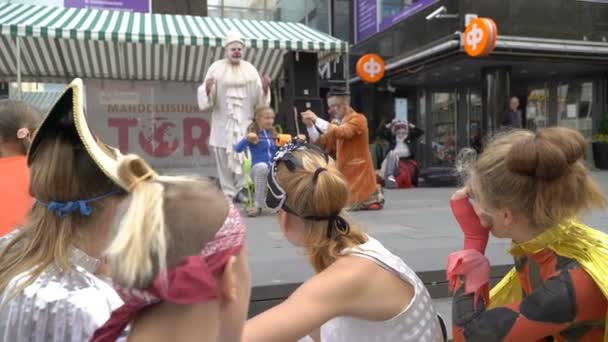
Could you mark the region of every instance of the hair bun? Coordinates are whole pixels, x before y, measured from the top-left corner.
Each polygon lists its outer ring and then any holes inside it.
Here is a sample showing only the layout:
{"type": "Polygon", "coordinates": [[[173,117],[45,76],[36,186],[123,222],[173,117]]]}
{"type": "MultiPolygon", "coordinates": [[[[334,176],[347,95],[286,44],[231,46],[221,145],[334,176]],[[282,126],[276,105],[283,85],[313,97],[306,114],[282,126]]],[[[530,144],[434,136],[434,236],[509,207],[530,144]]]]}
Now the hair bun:
{"type": "Polygon", "coordinates": [[[579,131],[573,129],[561,127],[552,127],[541,130],[538,134],[538,138],[549,142],[558,148],[564,155],[569,165],[585,157],[587,148],[587,142],[586,140],[579,131]]]}
{"type": "Polygon", "coordinates": [[[508,169],[512,172],[542,180],[549,181],[554,180],[564,175],[570,170],[570,166],[585,156],[586,142],[583,136],[579,132],[572,129],[560,127],[553,127],[540,130],[536,135],[520,142],[514,144],[511,148],[506,157],[506,164],[508,169]]]}
{"type": "Polygon", "coordinates": [[[132,191],[139,184],[144,181],[155,178],[157,175],[155,171],[139,156],[132,154],[121,157],[118,168],[118,174],[122,182],[127,185],[127,190],[132,191]]]}

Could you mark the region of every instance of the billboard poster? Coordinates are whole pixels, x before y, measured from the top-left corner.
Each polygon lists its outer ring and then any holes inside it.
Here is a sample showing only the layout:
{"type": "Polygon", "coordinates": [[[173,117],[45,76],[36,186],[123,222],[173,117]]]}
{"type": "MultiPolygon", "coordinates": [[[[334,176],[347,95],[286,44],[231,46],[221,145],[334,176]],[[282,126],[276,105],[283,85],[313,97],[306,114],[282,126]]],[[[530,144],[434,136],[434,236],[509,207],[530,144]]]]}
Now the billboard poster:
{"type": "Polygon", "coordinates": [[[381,14],[387,10],[382,8],[383,0],[356,0],[355,8],[356,30],[355,42],[359,42],[369,37],[374,34],[384,30],[429,7],[439,2],[439,0],[410,0],[411,4],[403,6],[399,11],[389,11],[389,13],[396,12],[385,16],[381,14]]]}
{"type": "Polygon", "coordinates": [[[77,8],[105,9],[110,10],[120,10],[134,12],[151,13],[151,5],[150,0],[64,0],[64,7],[77,8]]]}
{"type": "Polygon", "coordinates": [[[356,42],[360,41],[372,35],[377,32],[378,28],[378,9],[377,11],[378,0],[357,0],[355,6],[356,27],[355,38],[356,42]]]}
{"type": "Polygon", "coordinates": [[[134,153],[141,156],[157,170],[180,170],[189,173],[212,175],[215,169],[215,161],[208,143],[210,128],[210,113],[202,113],[198,107],[196,97],[196,85],[188,83],[168,82],[136,82],[113,80],[88,80],[85,85],[87,114],[87,119],[93,132],[105,143],[120,149],[122,153],[134,153]]]}

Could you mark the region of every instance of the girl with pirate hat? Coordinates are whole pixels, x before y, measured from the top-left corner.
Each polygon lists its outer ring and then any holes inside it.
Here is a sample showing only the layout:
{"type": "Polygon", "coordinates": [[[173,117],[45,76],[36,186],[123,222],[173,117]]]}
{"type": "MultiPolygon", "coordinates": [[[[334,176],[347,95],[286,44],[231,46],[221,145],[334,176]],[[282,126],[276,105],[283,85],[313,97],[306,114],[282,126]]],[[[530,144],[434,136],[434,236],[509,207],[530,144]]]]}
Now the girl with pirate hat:
{"type": "Polygon", "coordinates": [[[107,273],[101,258],[108,227],[117,205],[126,193],[125,187],[113,180],[110,160],[116,163],[113,150],[97,142],[87,127],[82,106],[82,82],[76,79],[67,88],[50,110],[32,139],[27,159],[30,170],[30,193],[35,200],[28,216],[28,222],[0,240],[0,341],[81,341],[89,339],[94,330],[108,318],[112,310],[121,305],[121,300],[108,282],[103,280],[107,273]]]}
{"type": "Polygon", "coordinates": [[[381,243],[366,234],[344,216],[348,197],[348,185],[343,175],[339,172],[335,163],[318,146],[295,142],[277,151],[268,179],[267,206],[273,209],[279,209],[279,222],[282,232],[290,243],[304,250],[317,274],[298,288],[285,302],[255,317],[247,322],[243,338],[245,342],[270,341],[294,341],[311,336],[324,342],[343,341],[430,341],[437,342],[443,340],[439,319],[433,307],[429,294],[420,279],[402,260],[383,247],[381,243]]]}
{"type": "MultiPolygon", "coordinates": [[[[77,78],[70,84],[43,121],[33,139],[28,156],[28,162],[31,169],[31,193],[36,201],[29,215],[29,223],[0,240],[0,341],[86,341],[92,338],[97,341],[115,341],[121,339],[128,324],[133,323],[133,340],[151,341],[149,320],[169,333],[180,324],[166,325],[173,318],[183,318],[180,314],[195,312],[210,321],[205,326],[211,338],[224,335],[226,341],[236,341],[244,319],[249,295],[249,278],[244,251],[244,227],[237,213],[219,191],[200,179],[159,176],[138,156],[122,156],[120,152],[102,143],[93,135],[86,122],[83,104],[83,83],[77,78]],[[122,299],[111,285],[108,276],[115,279],[122,299]],[[143,316],[140,310],[158,304],[143,316]],[[175,311],[174,304],[182,304],[183,310],[175,311]]],[[[179,319],[191,323],[192,319],[179,319]]]]}

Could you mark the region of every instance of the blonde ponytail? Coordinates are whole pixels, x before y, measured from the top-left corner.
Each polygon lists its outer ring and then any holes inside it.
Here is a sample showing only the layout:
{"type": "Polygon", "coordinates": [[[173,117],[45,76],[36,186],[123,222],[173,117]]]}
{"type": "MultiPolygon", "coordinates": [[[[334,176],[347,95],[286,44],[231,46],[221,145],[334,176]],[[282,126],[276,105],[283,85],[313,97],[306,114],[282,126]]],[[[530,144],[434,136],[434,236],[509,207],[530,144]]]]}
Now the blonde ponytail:
{"type": "Polygon", "coordinates": [[[330,266],[336,259],[344,255],[342,251],[347,248],[357,246],[368,241],[367,235],[355,224],[349,219],[344,211],[348,198],[348,184],[333,160],[326,161],[325,157],[317,152],[309,150],[295,150],[292,154],[302,160],[302,168],[291,171],[283,164],[279,164],[278,171],[278,178],[279,182],[287,194],[287,206],[296,212],[300,217],[305,219],[309,228],[309,232],[304,247],[309,257],[310,263],[318,273],[330,266]],[[349,229],[334,231],[337,227],[332,227],[329,221],[332,216],[338,216],[348,225],[349,229]],[[306,217],[323,217],[328,219],[306,220],[306,217]]]}
{"type": "Polygon", "coordinates": [[[139,156],[127,155],[121,161],[118,171],[121,181],[129,186],[131,193],[127,200],[127,205],[108,248],[106,254],[115,280],[122,286],[132,288],[142,288],[147,286],[152,282],[159,270],[166,269],[167,235],[163,206],[163,185],[156,180],[157,176],[147,164],[139,156]]]}

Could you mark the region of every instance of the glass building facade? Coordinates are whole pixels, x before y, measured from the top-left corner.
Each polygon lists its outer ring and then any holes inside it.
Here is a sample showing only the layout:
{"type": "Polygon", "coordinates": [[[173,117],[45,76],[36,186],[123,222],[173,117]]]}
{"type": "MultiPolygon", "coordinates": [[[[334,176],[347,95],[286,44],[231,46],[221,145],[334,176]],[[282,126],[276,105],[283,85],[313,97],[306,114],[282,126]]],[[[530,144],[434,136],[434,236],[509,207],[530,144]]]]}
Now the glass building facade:
{"type": "MultiPolygon", "coordinates": [[[[556,125],[578,129],[589,141],[597,130],[601,115],[608,110],[608,68],[605,63],[608,58],[608,4],[594,1],[550,0],[438,0],[419,12],[356,43],[351,50],[350,70],[354,70],[358,58],[367,53],[376,53],[382,56],[387,64],[399,65],[387,71],[384,80],[374,85],[364,84],[355,79],[351,83],[354,107],[367,114],[372,142],[381,126],[396,116],[397,99],[407,98],[409,119],[427,132],[417,143],[418,158],[424,167],[453,165],[459,149],[476,144],[481,136],[491,134],[497,130],[511,95],[519,99],[524,127],[533,130],[556,125]],[[464,31],[466,13],[491,18],[497,23],[500,40],[529,45],[516,51],[499,46],[489,57],[476,59],[467,56],[460,46],[460,33],[464,31]],[[492,100],[488,94],[494,85],[486,76],[497,69],[503,70],[502,93],[492,100]],[[426,16],[441,6],[445,6],[447,13],[458,17],[427,20],[426,16]],[[556,44],[554,51],[542,50],[544,44],[556,44]],[[456,45],[448,49],[438,49],[450,41],[456,45]],[[577,53],[570,52],[574,48],[579,49],[577,53]]],[[[378,0],[378,12],[381,18],[398,13],[417,1],[378,0]]]]}
{"type": "Polygon", "coordinates": [[[352,29],[352,3],[348,0],[305,0],[301,1],[285,0],[207,0],[208,16],[214,17],[291,22],[300,22],[310,27],[329,34],[346,41],[351,41],[352,29]]]}

